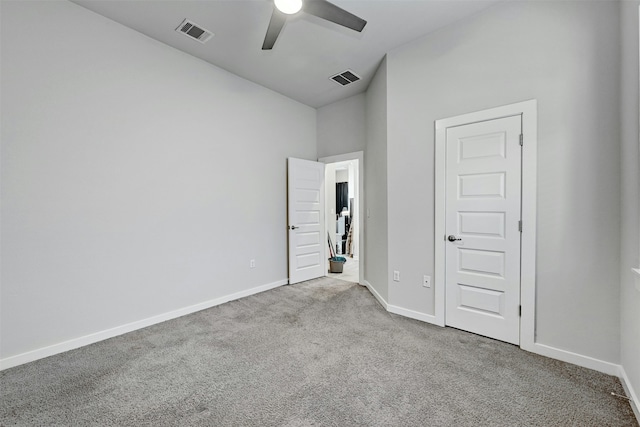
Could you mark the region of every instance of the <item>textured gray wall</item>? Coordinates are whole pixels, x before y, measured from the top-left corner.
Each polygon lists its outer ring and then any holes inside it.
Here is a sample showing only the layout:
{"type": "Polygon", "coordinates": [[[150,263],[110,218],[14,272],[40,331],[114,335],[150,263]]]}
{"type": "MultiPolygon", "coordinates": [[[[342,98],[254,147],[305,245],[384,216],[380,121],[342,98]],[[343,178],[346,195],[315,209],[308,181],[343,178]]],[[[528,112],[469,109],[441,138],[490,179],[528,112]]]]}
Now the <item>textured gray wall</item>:
{"type": "Polygon", "coordinates": [[[365,94],[362,93],[328,105],[317,109],[317,149],[319,158],[355,152],[364,150],[366,137],[365,124],[365,94]]]}
{"type": "Polygon", "coordinates": [[[640,114],[639,103],[639,30],[638,26],[640,1],[623,1],[621,9],[621,50],[622,54],[621,103],[621,138],[622,192],[621,253],[621,362],[637,396],[640,391],[640,291],[635,288],[635,281],[640,281],[640,277],[635,277],[631,270],[640,266],[639,252],[640,242],[640,228],[639,200],[640,196],[639,173],[640,160],[638,139],[640,114]]]}
{"type": "Polygon", "coordinates": [[[4,358],[286,279],[287,275],[286,224],[286,157],[316,159],[316,111],[178,51],[69,2],[2,2],[2,249],[1,354],[4,358]],[[249,259],[256,259],[256,269],[249,269],[249,259]]]}
{"type": "Polygon", "coordinates": [[[388,210],[387,185],[387,63],[385,59],[379,67],[366,95],[366,123],[367,139],[365,155],[365,213],[365,279],[371,284],[381,297],[388,301],[388,221],[387,214],[388,210]]]}
{"type": "Polygon", "coordinates": [[[619,143],[619,2],[560,1],[556,2],[502,2],[479,14],[390,52],[388,56],[388,200],[389,270],[401,270],[402,283],[389,283],[389,303],[425,314],[434,313],[433,290],[421,287],[421,276],[434,273],[434,157],[434,120],[534,98],[538,100],[538,136],[537,342],[614,363],[619,363],[620,148],[619,143]]]}

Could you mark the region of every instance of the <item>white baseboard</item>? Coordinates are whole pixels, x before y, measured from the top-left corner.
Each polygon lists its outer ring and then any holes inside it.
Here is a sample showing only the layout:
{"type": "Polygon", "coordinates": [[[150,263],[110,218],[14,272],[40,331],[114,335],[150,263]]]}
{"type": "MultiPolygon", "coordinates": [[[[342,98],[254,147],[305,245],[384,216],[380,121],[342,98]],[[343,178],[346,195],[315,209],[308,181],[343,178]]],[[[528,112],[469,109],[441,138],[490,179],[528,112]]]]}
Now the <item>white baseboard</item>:
{"type": "MultiPolygon", "coordinates": [[[[620,365],[604,361],[539,343],[528,343],[522,342],[520,347],[524,350],[544,356],[601,372],[609,375],[620,376],[620,365]]],[[[371,284],[365,280],[364,284],[383,307],[389,312],[435,325],[442,326],[437,320],[436,316],[415,311],[390,304],[384,300],[371,284]]],[[[636,402],[638,398],[634,398],[636,402]]]]}
{"type": "Polygon", "coordinates": [[[637,394],[633,388],[629,379],[623,366],[619,366],[619,377],[623,386],[625,390],[626,395],[631,399],[630,403],[634,413],[640,425],[640,401],[637,394]]]}
{"type": "Polygon", "coordinates": [[[392,305],[388,305],[387,310],[392,313],[400,315],[417,320],[423,321],[424,322],[433,324],[438,325],[438,323],[435,316],[407,309],[392,305]]]}
{"type": "Polygon", "coordinates": [[[403,308],[389,304],[376,290],[367,280],[363,281],[365,287],[369,290],[376,299],[382,306],[383,308],[389,312],[400,315],[417,320],[423,321],[428,323],[437,324],[435,316],[426,314],[403,308]]]}
{"type": "Polygon", "coordinates": [[[363,283],[376,299],[382,306],[385,310],[388,310],[388,304],[385,300],[375,289],[367,280],[364,280],[363,283]]]}
{"type": "Polygon", "coordinates": [[[287,284],[289,280],[285,279],[246,290],[172,311],[98,332],[27,352],[13,356],[4,359],[0,359],[0,371],[84,346],[140,329],[209,308],[228,302],[276,288],[287,284]]]}
{"type": "MultiPolygon", "coordinates": [[[[50,356],[68,351],[176,318],[242,298],[276,288],[287,284],[289,280],[285,279],[211,300],[123,325],[34,350],[0,360],[0,371],[50,356]]],[[[640,423],[640,402],[622,366],[535,342],[532,346],[521,347],[531,352],[619,377],[627,394],[631,399],[631,405],[640,423]]],[[[392,313],[437,325],[436,316],[421,313],[389,304],[368,281],[364,280],[364,284],[384,309],[392,313]]]]}
{"type": "Polygon", "coordinates": [[[604,361],[587,356],[560,349],[539,343],[535,343],[532,345],[522,345],[521,348],[527,351],[551,358],[598,371],[609,375],[618,376],[619,374],[620,365],[604,361]]]}

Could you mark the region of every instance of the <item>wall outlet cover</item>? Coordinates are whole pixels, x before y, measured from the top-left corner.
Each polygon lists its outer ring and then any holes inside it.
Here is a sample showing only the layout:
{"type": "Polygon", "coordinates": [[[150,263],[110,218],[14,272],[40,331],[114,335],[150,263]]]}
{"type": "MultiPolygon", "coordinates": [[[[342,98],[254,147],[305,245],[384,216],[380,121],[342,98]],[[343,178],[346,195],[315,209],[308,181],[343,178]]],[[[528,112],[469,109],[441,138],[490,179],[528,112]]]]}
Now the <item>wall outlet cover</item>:
{"type": "Polygon", "coordinates": [[[431,286],[431,280],[430,276],[424,275],[423,278],[423,287],[430,288],[431,286]]]}
{"type": "Polygon", "coordinates": [[[394,271],[393,272],[393,280],[397,282],[401,281],[400,280],[400,272],[396,270],[394,271]]]}

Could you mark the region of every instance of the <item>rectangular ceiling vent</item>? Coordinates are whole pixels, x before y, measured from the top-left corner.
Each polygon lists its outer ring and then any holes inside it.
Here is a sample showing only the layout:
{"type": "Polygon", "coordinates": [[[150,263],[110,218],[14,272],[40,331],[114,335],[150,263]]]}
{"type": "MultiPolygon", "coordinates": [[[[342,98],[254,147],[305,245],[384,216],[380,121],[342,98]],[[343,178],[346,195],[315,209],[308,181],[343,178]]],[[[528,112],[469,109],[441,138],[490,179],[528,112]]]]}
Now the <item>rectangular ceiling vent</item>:
{"type": "Polygon", "coordinates": [[[355,82],[361,79],[360,77],[356,75],[353,71],[347,70],[343,72],[330,77],[330,79],[342,86],[345,86],[355,82]]]}
{"type": "Polygon", "coordinates": [[[186,18],[175,30],[191,38],[203,43],[207,42],[214,34],[191,21],[186,18]]]}

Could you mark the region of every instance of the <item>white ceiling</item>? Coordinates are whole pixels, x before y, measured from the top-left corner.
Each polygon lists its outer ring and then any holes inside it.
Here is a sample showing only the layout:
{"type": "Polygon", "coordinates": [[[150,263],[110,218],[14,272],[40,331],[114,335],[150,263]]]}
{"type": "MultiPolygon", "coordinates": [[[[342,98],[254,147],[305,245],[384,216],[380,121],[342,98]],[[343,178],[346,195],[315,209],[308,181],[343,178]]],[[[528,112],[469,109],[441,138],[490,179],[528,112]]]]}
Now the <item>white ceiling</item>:
{"type": "Polygon", "coordinates": [[[369,21],[361,34],[307,14],[300,13],[289,18],[272,51],[262,51],[261,47],[272,12],[272,0],[71,0],[75,3],[171,46],[312,107],[319,107],[365,91],[385,53],[394,48],[488,7],[501,0],[334,0],[333,3],[369,21]],[[208,43],[202,44],[175,31],[185,17],[216,34],[208,43]],[[363,79],[343,88],[328,78],[347,69],[353,70],[363,79]]]}

